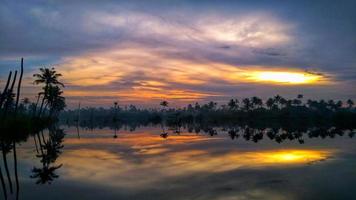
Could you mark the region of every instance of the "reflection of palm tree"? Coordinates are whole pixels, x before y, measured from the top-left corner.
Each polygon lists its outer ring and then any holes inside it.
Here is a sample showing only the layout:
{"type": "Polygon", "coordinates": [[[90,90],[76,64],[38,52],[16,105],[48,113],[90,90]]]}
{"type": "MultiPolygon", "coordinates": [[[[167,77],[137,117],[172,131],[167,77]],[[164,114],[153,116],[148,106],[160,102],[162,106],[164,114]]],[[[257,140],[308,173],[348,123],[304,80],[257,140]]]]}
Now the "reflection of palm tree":
{"type": "Polygon", "coordinates": [[[10,192],[13,193],[12,181],[11,179],[9,170],[7,161],[7,157],[6,155],[10,152],[12,147],[11,144],[7,143],[1,142],[2,155],[5,169],[7,177],[9,184],[10,192]]]}
{"type": "Polygon", "coordinates": [[[162,132],[164,133],[160,134],[161,137],[165,139],[168,138],[168,132],[162,132]]]}
{"type": "MultiPolygon", "coordinates": [[[[167,138],[168,137],[168,133],[165,131],[164,124],[164,122],[165,124],[164,119],[161,120],[161,125],[162,133],[159,135],[163,138],[167,138]]],[[[160,104],[163,108],[162,107],[163,111],[167,106],[168,108],[168,102],[164,100],[165,101],[160,102],[160,104]]]]}
{"type": "Polygon", "coordinates": [[[238,132],[237,129],[234,128],[230,130],[229,129],[228,133],[231,139],[234,140],[236,137],[236,140],[239,136],[240,135],[236,132],[238,132]]]}
{"type": "Polygon", "coordinates": [[[4,199],[6,200],[7,198],[7,192],[5,182],[1,168],[0,166],[0,178],[3,192],[4,196],[4,199]]]}
{"type": "Polygon", "coordinates": [[[62,165],[63,164],[57,165],[59,166],[54,166],[48,167],[48,166],[44,164],[43,167],[44,168],[38,168],[34,167],[32,170],[33,175],[29,176],[32,178],[37,178],[36,184],[44,184],[46,183],[51,184],[54,179],[59,177],[56,173],[55,175],[55,170],[59,169],[62,165]]]}
{"type": "MultiPolygon", "coordinates": [[[[2,139],[1,143],[1,147],[3,155],[3,161],[5,169],[9,187],[10,191],[9,190],[10,194],[13,194],[13,187],[8,163],[6,154],[10,153],[12,149],[13,153],[13,158],[14,164],[13,166],[15,179],[16,193],[16,199],[18,199],[19,195],[19,185],[17,167],[16,143],[17,142],[21,139],[16,137],[10,136],[13,138],[0,138],[2,139]]],[[[0,178],[3,191],[5,199],[7,199],[7,190],[4,175],[3,175],[1,167],[0,168],[0,178]]],[[[17,132],[13,132],[14,135],[17,135],[17,132]]]]}
{"type": "Polygon", "coordinates": [[[37,132],[37,136],[39,141],[40,150],[40,154],[36,156],[42,159],[39,161],[43,164],[41,168],[35,167],[33,167],[32,171],[33,175],[29,176],[32,178],[36,178],[39,179],[35,182],[38,184],[44,184],[46,183],[51,184],[51,183],[54,179],[60,177],[54,173],[55,171],[56,170],[62,166],[62,164],[60,165],[55,166],[51,166],[52,163],[55,163],[56,160],[61,153],[61,149],[63,148],[62,142],[65,135],[62,129],[58,129],[54,127],[53,127],[49,129],[49,135],[48,139],[44,139],[43,133],[41,138],[37,132]]]}
{"type": "Polygon", "coordinates": [[[19,185],[18,174],[17,159],[16,144],[15,139],[13,142],[13,148],[14,164],[15,179],[16,187],[16,199],[18,200],[19,196],[19,187],[20,189],[19,185]]]}
{"type": "Polygon", "coordinates": [[[161,125],[162,133],[160,135],[161,137],[166,139],[168,136],[168,132],[166,132],[164,126],[162,122],[161,125]]]}

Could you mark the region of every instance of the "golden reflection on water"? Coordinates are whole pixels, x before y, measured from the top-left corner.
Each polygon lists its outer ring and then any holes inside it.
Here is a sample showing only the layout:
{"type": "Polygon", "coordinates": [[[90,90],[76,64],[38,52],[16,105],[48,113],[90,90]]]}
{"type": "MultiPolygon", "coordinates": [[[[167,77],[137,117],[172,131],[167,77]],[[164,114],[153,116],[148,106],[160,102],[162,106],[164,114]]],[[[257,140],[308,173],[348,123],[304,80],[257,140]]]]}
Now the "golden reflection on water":
{"type": "Polygon", "coordinates": [[[295,149],[273,150],[239,150],[235,148],[228,148],[220,144],[218,139],[207,148],[199,146],[205,142],[212,142],[209,137],[191,135],[175,136],[170,137],[166,141],[156,135],[144,134],[135,135],[125,134],[115,140],[111,138],[91,138],[76,139],[70,138],[66,140],[66,146],[69,147],[59,159],[59,162],[64,164],[66,176],[72,179],[78,180],[82,179],[95,182],[99,181],[113,186],[128,187],[148,187],[148,185],[155,183],[170,177],[184,177],[199,173],[214,173],[227,172],[233,170],[272,167],[283,167],[303,165],[324,160],[330,157],[334,152],[330,150],[295,149]]]}
{"type": "Polygon", "coordinates": [[[303,163],[307,163],[315,161],[319,161],[327,159],[330,156],[331,152],[329,151],[306,150],[305,150],[279,150],[281,151],[276,151],[259,153],[259,155],[260,159],[265,161],[267,163],[271,163],[290,164],[303,163]]]}

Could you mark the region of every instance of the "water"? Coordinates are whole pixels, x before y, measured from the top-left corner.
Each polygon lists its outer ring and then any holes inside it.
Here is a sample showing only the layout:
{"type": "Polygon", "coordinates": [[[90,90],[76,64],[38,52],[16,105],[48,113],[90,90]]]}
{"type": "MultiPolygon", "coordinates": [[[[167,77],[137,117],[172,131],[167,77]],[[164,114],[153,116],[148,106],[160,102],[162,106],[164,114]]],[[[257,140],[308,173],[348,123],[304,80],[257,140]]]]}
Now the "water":
{"type": "MultiPolygon", "coordinates": [[[[63,140],[63,148],[58,148],[61,153],[45,166],[41,162],[41,148],[36,151],[35,141],[32,136],[26,141],[17,146],[20,190],[19,195],[20,199],[148,199],[156,200],[161,199],[185,200],[190,199],[204,200],[255,199],[291,200],[296,199],[356,199],[356,192],[352,189],[356,180],[356,140],[350,137],[351,133],[345,132],[341,135],[329,135],[310,138],[305,134],[300,137],[290,140],[282,135],[282,140],[274,138],[270,139],[264,131],[262,140],[259,136],[252,137],[256,132],[252,130],[253,134],[249,136],[242,132],[238,132],[239,137],[230,136],[227,130],[219,128],[198,133],[190,133],[184,129],[179,133],[170,130],[168,136],[161,134],[161,127],[141,127],[133,131],[123,130],[117,131],[115,139],[115,131],[110,129],[78,130],[74,127],[62,127],[66,134],[63,140]],[[33,167],[50,169],[54,167],[52,180],[47,177],[34,177],[33,167]],[[46,179],[42,185],[41,178],[46,179]]],[[[48,140],[48,133],[44,132],[43,136],[36,137],[36,143],[48,140]]],[[[11,173],[13,168],[13,161],[9,153],[8,160],[11,173]]]]}

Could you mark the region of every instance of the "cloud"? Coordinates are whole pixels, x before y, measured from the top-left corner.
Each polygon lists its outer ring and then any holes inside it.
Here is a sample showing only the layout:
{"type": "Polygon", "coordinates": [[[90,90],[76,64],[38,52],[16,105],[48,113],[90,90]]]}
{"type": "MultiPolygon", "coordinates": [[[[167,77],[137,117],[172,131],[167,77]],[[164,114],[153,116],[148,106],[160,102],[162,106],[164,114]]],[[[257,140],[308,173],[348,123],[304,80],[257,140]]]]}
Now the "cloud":
{"type": "MultiPolygon", "coordinates": [[[[17,67],[18,57],[25,56],[26,67],[32,73],[35,68],[43,65],[53,65],[63,72],[67,85],[66,94],[74,98],[82,95],[91,96],[100,90],[109,99],[118,97],[135,102],[141,92],[145,97],[155,99],[171,97],[185,102],[198,100],[219,99],[237,95],[255,95],[275,92],[263,83],[246,81],[246,73],[255,70],[271,71],[280,70],[301,72],[312,71],[347,88],[338,90],[345,92],[341,96],[351,96],[352,89],[349,82],[355,82],[355,59],[352,52],[356,49],[356,42],[353,36],[355,32],[353,16],[349,6],[322,4],[315,2],[308,5],[287,2],[278,4],[272,3],[256,3],[232,2],[220,4],[210,1],[196,3],[185,1],[173,2],[174,7],[160,1],[145,2],[133,1],[108,1],[104,3],[75,1],[64,3],[53,1],[48,2],[34,1],[5,1],[0,7],[0,44],[0,70],[2,78],[11,65],[17,67]]],[[[281,88],[274,84],[276,91],[286,94],[300,93],[306,86],[281,88]]],[[[319,84],[313,86],[317,96],[327,92],[327,86],[319,84]]]]}

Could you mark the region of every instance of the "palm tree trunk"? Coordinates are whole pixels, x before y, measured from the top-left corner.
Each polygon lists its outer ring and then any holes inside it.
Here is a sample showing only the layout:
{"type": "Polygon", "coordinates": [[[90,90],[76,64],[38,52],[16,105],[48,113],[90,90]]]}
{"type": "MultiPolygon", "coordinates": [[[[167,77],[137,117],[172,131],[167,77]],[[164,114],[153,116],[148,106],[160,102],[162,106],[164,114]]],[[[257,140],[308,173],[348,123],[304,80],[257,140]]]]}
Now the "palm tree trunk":
{"type": "Polygon", "coordinates": [[[37,109],[39,101],[41,95],[39,94],[37,98],[36,104],[34,109],[33,112],[33,116],[37,115],[36,114],[37,109]]]}
{"type": "Polygon", "coordinates": [[[14,163],[14,170],[15,174],[16,190],[16,200],[18,200],[19,196],[19,186],[18,173],[17,160],[16,145],[15,141],[13,141],[13,147],[14,163]]]}
{"type": "MultiPolygon", "coordinates": [[[[44,109],[43,107],[43,111],[47,111],[46,110],[48,106],[48,100],[45,104],[44,109]]],[[[44,112],[44,114],[45,114],[45,113],[44,112]]]]}
{"type": "Polygon", "coordinates": [[[36,138],[37,137],[33,136],[34,141],[37,154],[39,153],[38,147],[37,143],[36,138]]]}
{"type": "Polygon", "coordinates": [[[163,123],[164,122],[161,122],[161,126],[163,133],[166,133],[165,130],[163,123]]]}
{"type": "Polygon", "coordinates": [[[6,154],[5,150],[5,146],[3,142],[1,144],[2,148],[2,152],[3,160],[7,177],[9,184],[11,195],[13,192],[12,183],[8,167],[6,154]]]}
{"type": "Polygon", "coordinates": [[[41,153],[43,156],[43,148],[41,147],[43,147],[39,133],[36,134],[38,139],[41,153]]]}
{"type": "MultiPolygon", "coordinates": [[[[16,184],[16,200],[18,200],[19,194],[19,182],[18,177],[17,160],[16,147],[16,143],[14,139],[13,141],[13,147],[14,165],[15,180],[16,184]]],[[[21,85],[23,73],[23,57],[21,60],[21,68],[19,80],[18,84],[16,100],[15,109],[15,115],[17,118],[17,112],[19,100],[20,94],[21,85]]]]}
{"type": "Polygon", "coordinates": [[[3,175],[1,168],[0,166],[0,178],[2,187],[5,200],[7,200],[7,192],[5,183],[3,175]]]}
{"type": "MultiPolygon", "coordinates": [[[[17,71],[15,71],[14,78],[11,85],[10,90],[9,88],[10,93],[12,93],[14,86],[17,76],[17,71]]],[[[5,118],[6,117],[9,106],[9,105],[8,103],[7,105],[5,101],[5,105],[4,109],[5,109],[3,114],[3,118],[5,118]]]]}
{"type": "Polygon", "coordinates": [[[17,113],[18,105],[20,96],[20,92],[22,80],[23,74],[23,57],[21,60],[21,68],[19,80],[17,90],[16,102],[15,107],[15,114],[17,113]]]}
{"type": "Polygon", "coordinates": [[[41,106],[39,112],[38,117],[40,117],[42,112],[43,107],[45,98],[45,95],[42,99],[41,106]]]}
{"type": "Polygon", "coordinates": [[[80,139],[80,135],[79,126],[77,125],[76,127],[77,131],[77,135],[78,139],[80,139]]]}
{"type": "Polygon", "coordinates": [[[46,141],[42,130],[41,133],[41,134],[43,142],[45,143],[45,141],[46,141]]]}
{"type": "Polygon", "coordinates": [[[10,70],[8,77],[7,82],[3,91],[1,94],[2,94],[0,97],[0,110],[2,106],[2,105],[5,100],[5,93],[7,93],[8,87],[12,76],[12,72],[10,70]]]}
{"type": "Polygon", "coordinates": [[[45,85],[44,93],[44,97],[42,99],[41,106],[39,112],[39,118],[41,115],[44,104],[44,102],[47,96],[48,86],[48,84],[45,85]]]}

